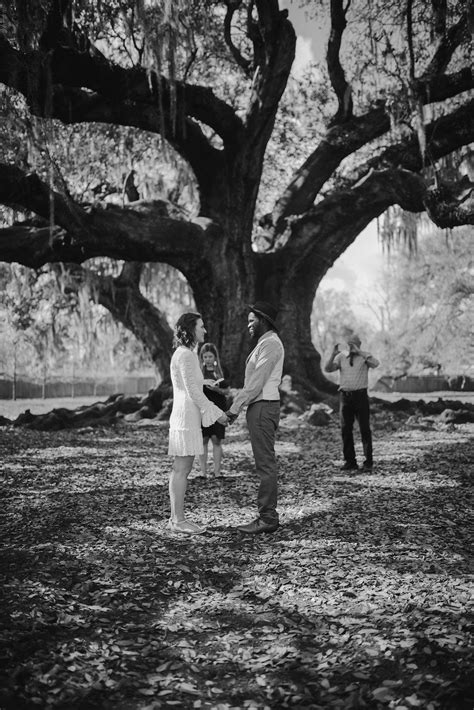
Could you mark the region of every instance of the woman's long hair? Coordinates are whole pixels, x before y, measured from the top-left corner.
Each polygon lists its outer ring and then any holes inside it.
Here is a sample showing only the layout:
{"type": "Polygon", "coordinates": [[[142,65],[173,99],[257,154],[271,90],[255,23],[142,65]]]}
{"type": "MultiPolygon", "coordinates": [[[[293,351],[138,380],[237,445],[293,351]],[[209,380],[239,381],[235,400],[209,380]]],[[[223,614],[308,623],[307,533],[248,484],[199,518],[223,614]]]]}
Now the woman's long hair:
{"type": "Polygon", "coordinates": [[[179,346],[185,346],[190,348],[194,347],[196,341],[195,332],[197,321],[203,317],[200,314],[195,312],[189,312],[181,315],[175,325],[175,331],[173,344],[176,349],[179,346]]]}
{"type": "Polygon", "coordinates": [[[199,351],[199,357],[201,368],[204,371],[205,366],[203,360],[203,356],[206,352],[210,352],[213,354],[215,362],[215,368],[218,378],[224,378],[222,367],[220,361],[218,350],[216,345],[210,342],[206,342],[208,343],[203,343],[199,351]]]}

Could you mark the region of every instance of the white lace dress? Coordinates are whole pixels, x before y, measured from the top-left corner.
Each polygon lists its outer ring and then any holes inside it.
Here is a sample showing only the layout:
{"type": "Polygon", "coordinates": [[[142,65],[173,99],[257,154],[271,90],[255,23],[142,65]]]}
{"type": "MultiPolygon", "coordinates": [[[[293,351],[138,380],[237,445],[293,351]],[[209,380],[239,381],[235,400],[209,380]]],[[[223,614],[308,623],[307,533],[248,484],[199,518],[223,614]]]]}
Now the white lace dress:
{"type": "Polygon", "coordinates": [[[203,393],[203,376],[197,354],[188,348],[180,345],[175,351],[171,359],[170,370],[173,389],[173,405],[170,419],[169,442],[168,454],[175,456],[199,455],[204,453],[201,425],[208,428],[223,414],[222,410],[212,403],[203,393]]]}

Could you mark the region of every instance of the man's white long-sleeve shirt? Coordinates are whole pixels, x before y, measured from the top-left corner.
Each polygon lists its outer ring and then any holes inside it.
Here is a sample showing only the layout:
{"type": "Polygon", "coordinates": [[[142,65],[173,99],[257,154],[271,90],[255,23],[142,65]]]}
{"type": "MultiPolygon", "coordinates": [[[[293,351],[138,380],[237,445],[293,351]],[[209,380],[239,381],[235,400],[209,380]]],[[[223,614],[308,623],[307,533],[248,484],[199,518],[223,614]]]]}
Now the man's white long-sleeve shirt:
{"type": "Polygon", "coordinates": [[[229,411],[234,414],[238,414],[242,407],[260,400],[278,401],[280,398],[279,387],[282,377],[284,357],[284,347],[279,337],[275,331],[268,331],[258,339],[256,346],[247,358],[243,390],[239,390],[229,411]]]}

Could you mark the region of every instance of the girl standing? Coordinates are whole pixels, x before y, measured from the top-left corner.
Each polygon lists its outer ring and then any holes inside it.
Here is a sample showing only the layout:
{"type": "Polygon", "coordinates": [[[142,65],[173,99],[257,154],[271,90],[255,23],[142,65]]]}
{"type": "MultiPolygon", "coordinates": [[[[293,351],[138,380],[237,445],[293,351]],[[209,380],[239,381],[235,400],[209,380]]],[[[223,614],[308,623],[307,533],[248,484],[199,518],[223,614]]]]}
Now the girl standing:
{"type": "MultiPolygon", "coordinates": [[[[199,355],[201,368],[204,379],[204,391],[209,400],[211,401],[222,410],[226,411],[226,395],[228,391],[228,385],[223,376],[223,372],[217,348],[213,343],[204,343],[201,348],[199,355]]],[[[202,429],[204,452],[200,457],[200,464],[203,475],[207,477],[208,442],[211,438],[213,449],[213,465],[214,477],[221,477],[222,447],[221,443],[225,436],[225,427],[217,421],[210,426],[203,426],[202,429]]]]}

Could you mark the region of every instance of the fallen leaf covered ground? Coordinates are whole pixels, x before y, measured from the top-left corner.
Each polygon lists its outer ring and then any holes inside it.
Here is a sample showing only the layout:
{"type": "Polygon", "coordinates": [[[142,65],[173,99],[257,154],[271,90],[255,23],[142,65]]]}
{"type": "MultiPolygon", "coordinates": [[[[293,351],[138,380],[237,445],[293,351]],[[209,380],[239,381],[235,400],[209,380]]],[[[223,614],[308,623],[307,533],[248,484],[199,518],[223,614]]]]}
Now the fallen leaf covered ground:
{"type": "Polygon", "coordinates": [[[197,467],[191,476],[186,500],[191,518],[207,524],[207,534],[190,538],[169,533],[167,427],[164,423],[46,433],[11,428],[0,430],[3,507],[3,601],[1,607],[2,660],[0,706],[4,710],[39,708],[138,710],[169,708],[259,709],[280,708],[471,710],[474,706],[472,627],[472,568],[468,565],[473,533],[469,475],[474,465],[474,424],[428,430],[405,426],[403,416],[379,412],[373,420],[376,465],[372,473],[341,473],[338,425],[315,429],[291,416],[282,420],[277,447],[280,465],[280,528],[274,535],[249,538],[231,528],[255,517],[256,480],[243,416],[228,430],[224,453],[224,479],[201,479],[197,467]]]}

